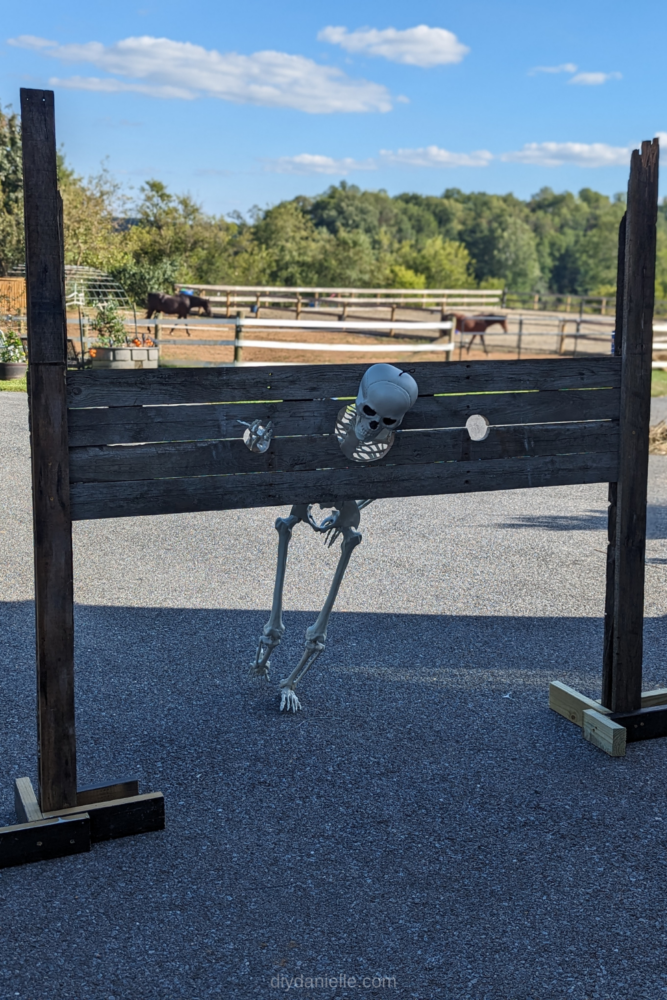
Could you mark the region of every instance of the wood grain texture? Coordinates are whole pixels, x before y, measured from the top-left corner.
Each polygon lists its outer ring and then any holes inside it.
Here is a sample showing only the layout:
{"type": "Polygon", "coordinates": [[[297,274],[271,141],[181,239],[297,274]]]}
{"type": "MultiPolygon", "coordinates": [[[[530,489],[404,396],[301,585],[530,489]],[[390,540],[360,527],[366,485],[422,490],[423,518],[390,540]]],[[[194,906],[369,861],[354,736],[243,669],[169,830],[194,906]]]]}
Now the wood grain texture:
{"type": "MultiPolygon", "coordinates": [[[[145,833],[164,829],[165,823],[164,799],[162,793],[157,792],[93,803],[85,807],[90,820],[90,837],[92,843],[145,833]]],[[[66,818],[78,814],[76,809],[62,810],[47,814],[52,817],[66,818]]]]}
{"type": "Polygon", "coordinates": [[[41,364],[30,367],[29,393],[32,464],[36,634],[40,801],[42,809],[63,807],[76,803],[76,752],[74,679],[73,571],[65,397],[65,367],[41,364]]]}
{"type": "Polygon", "coordinates": [[[28,823],[38,821],[42,819],[42,813],[36,798],[31,780],[27,777],[23,777],[15,780],[14,787],[14,793],[15,811],[19,823],[28,823]]]}
{"type": "MultiPolygon", "coordinates": [[[[609,709],[612,703],[614,640],[614,614],[616,567],[616,536],[618,483],[610,483],[608,493],[608,533],[606,567],[602,684],[601,703],[609,709]]],[[[619,226],[617,264],[617,286],[614,346],[614,356],[622,357],[624,310],[625,251],[627,225],[627,213],[624,213],[619,226]]]]}
{"type": "Polygon", "coordinates": [[[29,823],[0,828],[0,869],[28,863],[69,856],[89,851],[91,844],[90,821],[87,813],[80,813],[63,821],[55,819],[46,819],[37,823],[29,823]]]}
{"type": "MultiPolygon", "coordinates": [[[[232,402],[268,399],[294,400],[333,397],[356,397],[360,381],[368,365],[288,365],[280,367],[133,370],[123,371],[91,370],[68,373],[68,402],[70,407],[129,406],[232,402]]],[[[488,392],[590,388],[620,386],[620,361],[614,357],[509,361],[459,361],[444,365],[438,362],[403,365],[402,369],[411,373],[417,381],[420,394],[488,392]]]]}
{"type": "Polygon", "coordinates": [[[73,484],[71,488],[72,516],[76,520],[309,503],[328,502],[333,500],[431,495],[615,481],[618,471],[618,457],[614,454],[589,454],[528,459],[524,458],[477,462],[443,463],[420,466],[386,466],[325,471],[282,473],[256,473],[250,490],[246,476],[218,476],[116,483],[73,484]]]}
{"type": "Polygon", "coordinates": [[[626,728],[627,742],[634,742],[667,736],[667,705],[658,705],[651,707],[641,708],[633,712],[625,713],[613,713],[610,717],[615,723],[626,728]]]}
{"type": "Polygon", "coordinates": [[[40,803],[43,810],[76,805],[76,755],[74,713],[73,604],[71,521],[69,513],[69,480],[66,389],[66,332],[61,214],[61,202],[57,187],[53,93],[45,91],[21,90],[23,153],[24,208],[26,241],[29,365],[29,397],[31,444],[35,578],[40,803]]]}
{"type": "Polygon", "coordinates": [[[136,796],[139,794],[138,787],[138,779],[127,779],[103,785],[90,785],[77,789],[77,807],[92,805],[97,803],[136,796]]]}
{"type": "Polygon", "coordinates": [[[595,710],[586,710],[583,714],[583,734],[584,738],[613,757],[625,756],[627,734],[625,728],[612,720],[611,716],[595,710]]]}
{"type": "Polygon", "coordinates": [[[658,192],[658,141],[642,143],[642,150],[633,152],[628,190],[622,337],[623,342],[621,404],[621,425],[616,526],[615,581],[611,707],[614,712],[638,710],[641,702],[647,485],[648,471],[648,444],[652,363],[652,330],[654,297],[658,192]]]}
{"type": "Polygon", "coordinates": [[[549,708],[578,726],[583,728],[584,720],[584,712],[588,710],[594,710],[603,714],[607,713],[606,709],[593,699],[583,695],[575,689],[560,682],[551,682],[549,686],[549,708]]]}
{"type": "MultiPolygon", "coordinates": [[[[273,420],[275,436],[293,434],[327,434],[333,431],[337,414],[344,402],[334,399],[268,403],[117,407],[68,410],[70,447],[94,446],[103,444],[209,440],[225,438],[241,438],[245,429],[238,421],[273,420]]],[[[620,410],[620,388],[609,389],[504,393],[486,395],[422,396],[405,416],[402,426],[405,430],[463,426],[472,413],[481,413],[494,425],[565,421],[618,419],[620,410]]]]}
{"type": "MultiPolygon", "coordinates": [[[[317,469],[349,470],[358,469],[361,484],[370,467],[360,467],[344,456],[334,435],[310,436],[274,438],[266,454],[257,454],[250,451],[241,440],[166,443],[153,445],[105,446],[72,449],[70,455],[70,483],[111,482],[269,472],[313,471],[317,469]]],[[[484,441],[472,441],[466,429],[399,432],[387,457],[371,464],[378,467],[422,466],[435,462],[463,462],[588,452],[610,454],[618,451],[618,423],[610,422],[494,427],[484,441]]],[[[253,490],[253,479],[246,478],[245,489],[253,490]]]]}
{"type": "Polygon", "coordinates": [[[29,364],[48,363],[60,364],[66,355],[66,317],[62,261],[58,249],[62,243],[61,220],[61,201],[57,186],[57,177],[54,96],[52,91],[20,89],[26,256],[26,273],[29,364]]]}

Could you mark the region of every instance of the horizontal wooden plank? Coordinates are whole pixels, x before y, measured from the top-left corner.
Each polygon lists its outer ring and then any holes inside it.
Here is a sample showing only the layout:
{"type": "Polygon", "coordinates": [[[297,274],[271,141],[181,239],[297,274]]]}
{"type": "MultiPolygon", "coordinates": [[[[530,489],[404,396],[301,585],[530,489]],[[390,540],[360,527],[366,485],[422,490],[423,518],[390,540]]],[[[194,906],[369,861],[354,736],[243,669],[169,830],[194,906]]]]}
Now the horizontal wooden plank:
{"type": "Polygon", "coordinates": [[[285,473],[258,473],[252,477],[252,488],[246,476],[218,476],[130,482],[75,484],[71,485],[71,512],[74,520],[120,517],[282,505],[298,503],[329,503],[333,500],[413,496],[500,490],[616,481],[618,467],[617,454],[583,454],[529,459],[524,458],[479,462],[442,463],[420,466],[397,466],[356,467],[352,469],[285,473]]]}
{"type": "MultiPolygon", "coordinates": [[[[602,706],[599,700],[591,699],[565,684],[557,681],[549,684],[549,707],[560,715],[579,726],[583,726],[583,715],[586,710],[593,710],[603,715],[611,715],[611,710],[602,706]]],[[[641,699],[641,708],[667,704],[667,689],[661,688],[642,692],[641,699]]]]}
{"type": "MultiPolygon", "coordinates": [[[[165,821],[164,799],[162,793],[156,792],[119,799],[92,803],[86,806],[86,811],[90,819],[90,835],[92,843],[164,829],[165,821]]],[[[75,815],[79,807],[47,813],[44,816],[64,818],[75,815]]]]}
{"type": "MultiPolygon", "coordinates": [[[[356,395],[361,378],[369,365],[297,365],[226,368],[133,370],[122,371],[100,370],[73,371],[68,373],[68,405],[72,407],[123,406],[224,402],[265,399],[307,399],[356,395]]],[[[420,395],[443,393],[589,388],[620,385],[620,358],[610,357],[506,361],[473,361],[413,363],[401,367],[412,374],[418,382],[420,395]]]]}
{"type": "Polygon", "coordinates": [[[664,704],[643,708],[636,711],[627,713],[614,713],[609,717],[619,725],[625,727],[627,734],[627,742],[633,742],[667,736],[667,708],[664,704]]]}
{"type": "MultiPolygon", "coordinates": [[[[171,441],[192,441],[242,437],[245,428],[238,421],[273,420],[275,435],[331,433],[342,402],[336,398],[268,403],[199,404],[195,405],[113,407],[69,410],[69,444],[74,447],[108,444],[171,441]]],[[[406,429],[461,427],[472,413],[481,413],[493,424],[515,424],[565,421],[618,419],[620,410],[620,389],[552,391],[489,394],[481,398],[477,395],[422,396],[406,416],[402,425],[406,429]]]]}
{"type": "Polygon", "coordinates": [[[48,819],[0,828],[0,869],[28,863],[69,856],[90,851],[91,839],[90,820],[88,814],[80,812],[64,821],[48,819]]]}
{"type": "Polygon", "coordinates": [[[77,789],[77,807],[86,806],[97,803],[136,796],[139,794],[138,787],[138,779],[130,778],[103,785],[88,785],[77,789]]]}
{"type": "MultiPolygon", "coordinates": [[[[121,446],[100,446],[70,449],[70,483],[81,483],[146,480],[180,477],[213,476],[246,473],[302,471],[321,469],[349,469],[356,464],[343,455],[335,435],[301,436],[274,438],[265,454],[252,453],[241,440],[228,440],[121,446]]],[[[373,464],[397,467],[404,465],[417,466],[437,462],[464,462],[587,452],[614,453],[618,450],[619,429],[615,421],[589,423],[524,425],[493,428],[484,441],[472,441],[466,429],[435,430],[399,432],[387,457],[373,464]]],[[[246,489],[253,489],[253,480],[246,482],[246,489]]]]}
{"type": "Polygon", "coordinates": [[[667,704],[667,688],[659,688],[643,692],[641,696],[641,707],[644,708],[667,704]]]}
{"type": "Polygon", "coordinates": [[[584,711],[593,710],[601,714],[607,714],[608,710],[602,707],[600,703],[584,695],[567,685],[557,681],[549,684],[549,707],[562,716],[582,728],[584,721],[584,711]]]}

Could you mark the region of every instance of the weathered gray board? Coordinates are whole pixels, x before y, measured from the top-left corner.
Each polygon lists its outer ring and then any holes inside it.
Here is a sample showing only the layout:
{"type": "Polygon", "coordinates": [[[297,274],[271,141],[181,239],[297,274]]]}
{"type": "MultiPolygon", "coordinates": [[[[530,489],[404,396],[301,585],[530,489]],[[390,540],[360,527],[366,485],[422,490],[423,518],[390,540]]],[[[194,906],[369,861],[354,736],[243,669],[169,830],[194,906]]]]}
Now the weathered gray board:
{"type": "Polygon", "coordinates": [[[144,372],[73,372],[68,375],[71,505],[74,520],[319,501],[503,489],[615,480],[617,473],[620,400],[620,358],[410,365],[421,392],[386,458],[362,467],[343,456],[333,432],[337,411],[354,395],[366,366],[285,366],[273,372],[268,368],[144,372]],[[264,455],[251,453],[242,442],[243,425],[257,417],[274,421],[275,437],[264,455]],[[464,425],[471,413],[482,413],[493,426],[485,441],[472,441],[464,425]],[[139,393],[147,404],[135,405],[139,393]]]}

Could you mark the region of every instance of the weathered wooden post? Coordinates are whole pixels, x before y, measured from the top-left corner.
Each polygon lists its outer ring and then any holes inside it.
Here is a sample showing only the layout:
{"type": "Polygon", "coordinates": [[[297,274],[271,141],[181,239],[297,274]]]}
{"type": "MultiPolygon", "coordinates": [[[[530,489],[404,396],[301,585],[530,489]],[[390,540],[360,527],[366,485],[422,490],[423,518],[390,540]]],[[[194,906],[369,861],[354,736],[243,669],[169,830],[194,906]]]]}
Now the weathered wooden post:
{"type": "MultiPolygon", "coordinates": [[[[603,663],[601,704],[611,709],[612,699],[615,582],[616,566],[616,528],[617,506],[617,482],[610,482],[608,492],[608,533],[604,622],[603,663]]],[[[623,312],[625,269],[625,256],[627,213],[625,213],[619,226],[617,266],[617,285],[614,345],[613,355],[622,357],[623,329],[623,312]]]]}
{"type": "Polygon", "coordinates": [[[29,393],[33,502],[37,676],[37,711],[39,758],[39,793],[42,812],[76,806],[76,742],[75,738],[72,533],[70,515],[66,383],[67,359],[67,333],[64,282],[62,203],[57,186],[54,104],[52,91],[21,90],[29,371],[29,393]]]}
{"type": "MultiPolygon", "coordinates": [[[[613,562],[613,618],[610,622],[611,595],[607,594],[606,606],[604,675],[602,703],[616,713],[633,712],[641,709],[646,519],[652,354],[652,333],[655,273],[659,145],[655,141],[642,143],[641,153],[633,150],[628,193],[624,247],[623,280],[618,289],[615,352],[622,351],[621,409],[619,471],[615,503],[610,506],[609,539],[615,534],[613,562]]],[[[608,586],[611,581],[610,557],[608,555],[608,586]]]]}

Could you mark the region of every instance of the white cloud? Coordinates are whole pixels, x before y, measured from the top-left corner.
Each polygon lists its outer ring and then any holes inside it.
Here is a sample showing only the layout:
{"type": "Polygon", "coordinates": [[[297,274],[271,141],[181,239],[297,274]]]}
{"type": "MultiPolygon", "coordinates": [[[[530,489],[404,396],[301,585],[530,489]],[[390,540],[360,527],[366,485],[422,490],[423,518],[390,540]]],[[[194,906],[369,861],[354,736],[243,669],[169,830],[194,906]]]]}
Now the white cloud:
{"type": "Polygon", "coordinates": [[[659,141],[660,147],[663,148],[663,147],[667,149],[667,132],[655,132],[655,136],[659,141]]]}
{"type": "Polygon", "coordinates": [[[345,175],[355,170],[374,170],[378,168],[375,160],[358,161],[348,157],[339,159],[323,155],[305,153],[290,157],[283,157],[266,161],[266,169],[271,172],[279,173],[308,174],[345,175]]]}
{"type": "Polygon", "coordinates": [[[62,45],[32,36],[10,39],[10,44],[42,53],[65,63],[87,63],[113,76],[103,78],[75,76],[50,81],[52,85],[102,92],[137,92],[153,97],[191,100],[202,96],[270,107],[287,107],[314,114],[338,112],[385,112],[392,109],[391,95],[384,86],[369,81],[352,79],[339,69],[320,65],[305,57],[273,51],[261,51],[248,56],[235,53],[223,53],[190,43],[148,36],[128,38],[108,46],[95,42],[62,45]]]}
{"type": "Polygon", "coordinates": [[[401,149],[397,151],[381,150],[378,157],[364,160],[356,160],[352,158],[338,158],[314,154],[301,154],[291,157],[284,157],[265,161],[267,170],[280,173],[321,174],[346,174],[350,172],[362,170],[366,171],[375,170],[388,166],[407,166],[421,168],[431,168],[476,167],[485,166],[494,158],[487,150],[470,153],[453,153],[435,146],[431,146],[420,149],[401,149]]]}
{"type": "Polygon", "coordinates": [[[318,40],[335,44],[352,53],[366,53],[373,56],[380,56],[394,62],[425,67],[460,62],[470,50],[458,40],[455,34],[445,29],[421,25],[403,30],[389,28],[380,30],[371,28],[361,29],[350,32],[344,27],[329,26],[318,32],[318,40]]]}
{"type": "Polygon", "coordinates": [[[529,71],[529,75],[534,75],[538,73],[556,74],[563,73],[576,73],[578,67],[572,63],[567,63],[555,66],[538,66],[533,68],[529,71]]]}
{"type": "Polygon", "coordinates": [[[604,72],[581,72],[571,78],[567,84],[590,86],[598,86],[603,84],[609,80],[616,80],[622,78],[622,74],[618,72],[602,73],[604,72]]]}
{"type": "Polygon", "coordinates": [[[395,152],[382,150],[380,154],[384,162],[416,167],[437,168],[464,167],[484,167],[494,158],[490,152],[483,150],[470,153],[453,153],[433,145],[428,147],[413,149],[400,149],[395,152]]]}
{"type": "Polygon", "coordinates": [[[604,143],[544,142],[525,144],[522,150],[503,154],[500,158],[506,162],[514,162],[542,166],[555,166],[570,165],[584,167],[628,166],[632,147],[615,147],[604,143]]]}

